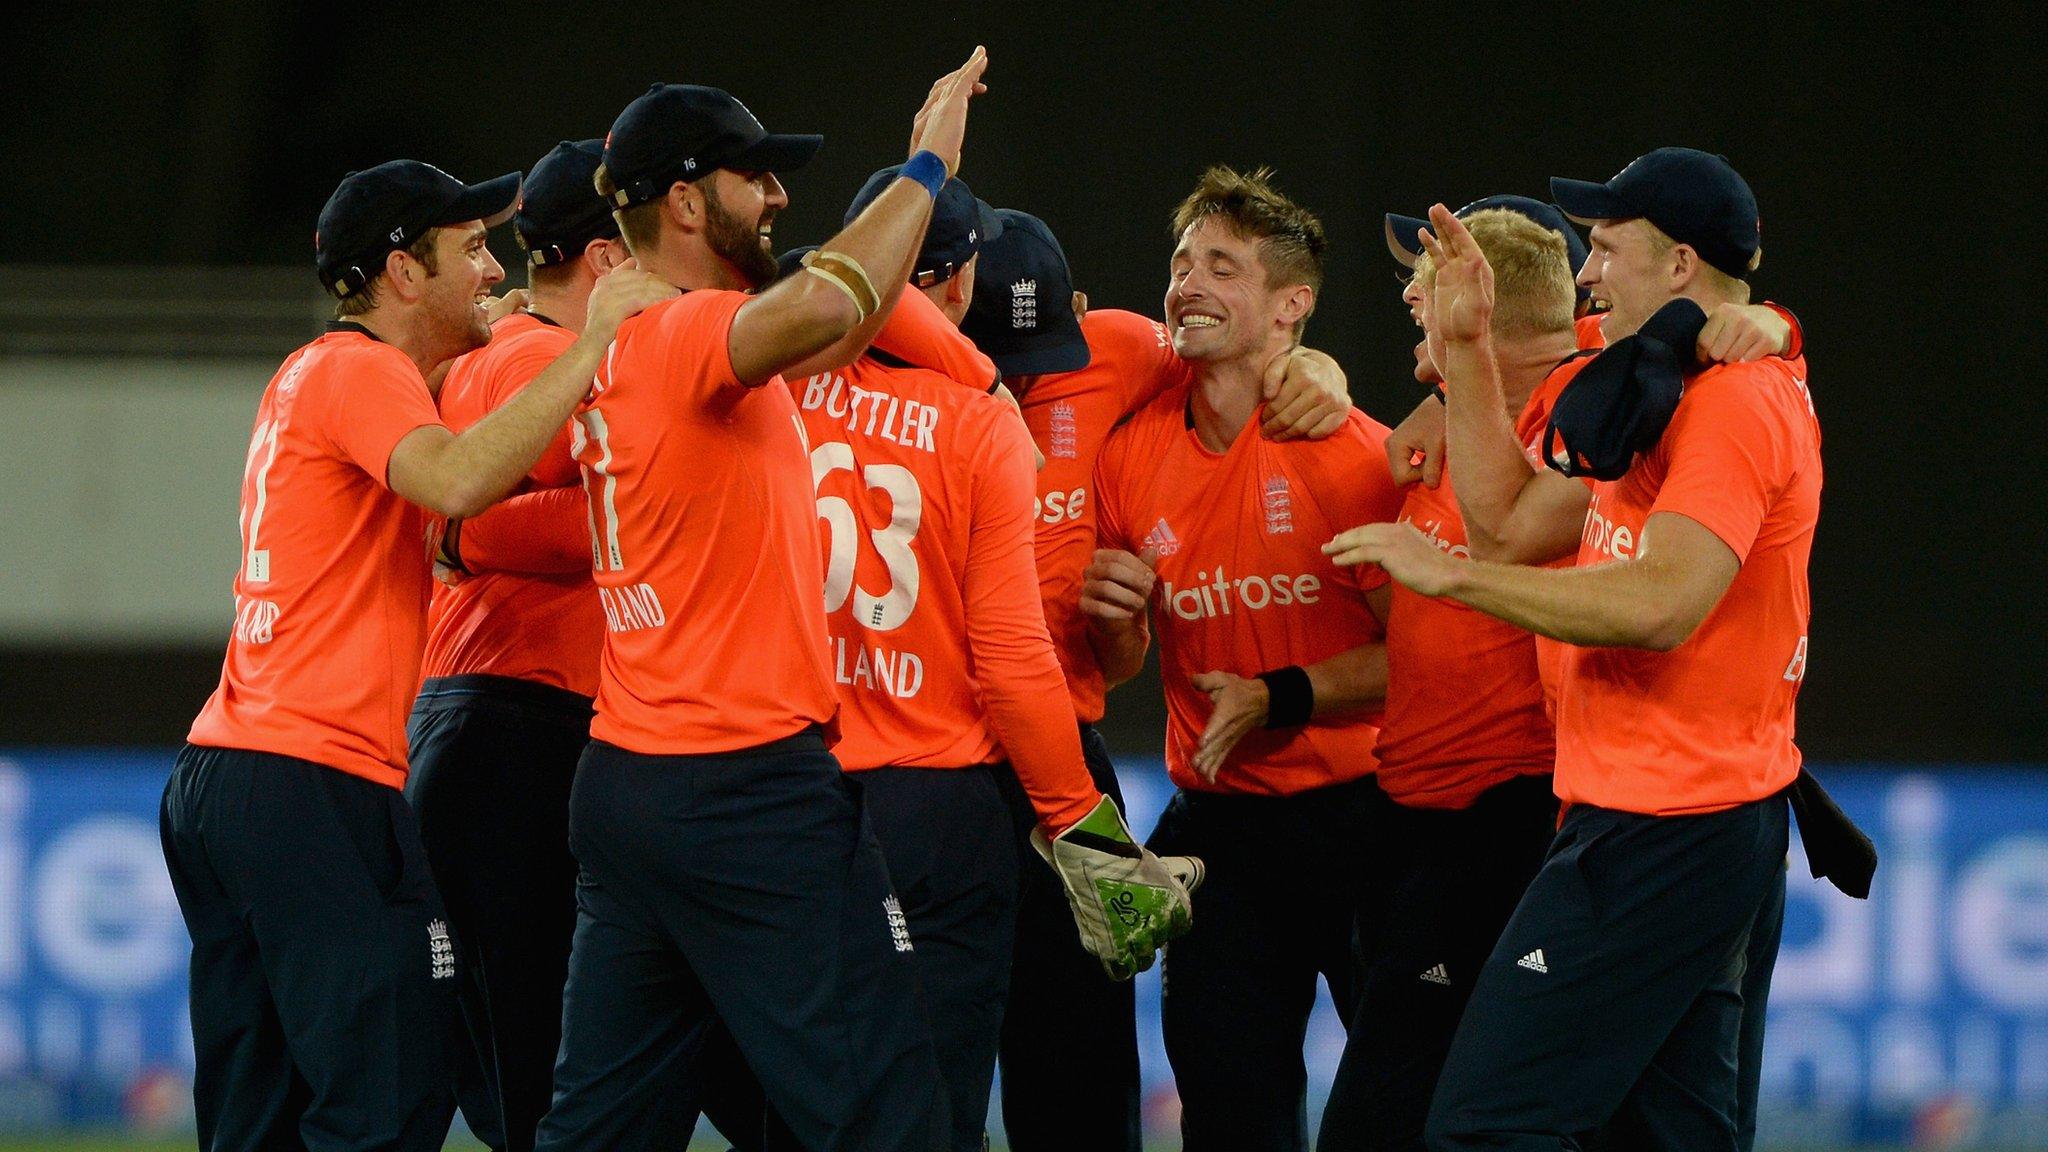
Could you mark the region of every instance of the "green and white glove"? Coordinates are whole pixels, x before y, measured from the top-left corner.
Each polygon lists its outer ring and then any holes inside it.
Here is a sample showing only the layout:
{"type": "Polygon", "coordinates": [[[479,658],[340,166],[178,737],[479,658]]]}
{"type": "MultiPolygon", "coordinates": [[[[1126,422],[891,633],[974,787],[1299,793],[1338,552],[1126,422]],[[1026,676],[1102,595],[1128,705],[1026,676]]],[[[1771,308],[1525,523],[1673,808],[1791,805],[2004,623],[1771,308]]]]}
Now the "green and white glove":
{"type": "Polygon", "coordinates": [[[1160,858],[1136,842],[1115,803],[1105,796],[1090,814],[1048,842],[1041,831],[1033,831],[1033,845],[1059,874],[1084,947],[1101,962],[1111,979],[1125,980],[1150,967],[1158,948],[1191,928],[1190,892],[1202,881],[1203,864],[1193,856],[1160,858]]]}

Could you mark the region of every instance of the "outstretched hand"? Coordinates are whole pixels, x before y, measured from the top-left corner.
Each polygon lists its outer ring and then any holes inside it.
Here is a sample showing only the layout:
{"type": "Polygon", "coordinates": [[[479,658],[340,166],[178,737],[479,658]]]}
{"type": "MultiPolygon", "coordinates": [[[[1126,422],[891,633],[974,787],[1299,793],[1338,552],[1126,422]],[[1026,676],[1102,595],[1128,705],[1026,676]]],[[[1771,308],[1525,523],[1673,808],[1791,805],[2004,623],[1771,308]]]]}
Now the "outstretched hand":
{"type": "Polygon", "coordinates": [[[598,279],[589,299],[585,329],[585,335],[596,335],[608,339],[626,319],[649,307],[680,295],[679,289],[656,275],[639,270],[636,260],[629,259],[598,279]]]}
{"type": "Polygon", "coordinates": [[[1339,567],[1352,567],[1367,564],[1378,564],[1397,582],[1425,596],[1441,596],[1447,592],[1456,573],[1458,563],[1431,543],[1411,522],[1377,522],[1353,528],[1339,534],[1320,548],[1339,567]]]}
{"type": "Polygon", "coordinates": [[[1204,780],[1213,784],[1225,762],[1240,740],[1256,728],[1264,727],[1269,717],[1270,691],[1265,681],[1216,670],[1193,675],[1191,682],[1193,687],[1208,694],[1212,703],[1212,712],[1200,738],[1193,759],[1193,767],[1204,780]]]}
{"type": "Polygon", "coordinates": [[[1480,339],[1488,333],[1494,305],[1493,271],[1472,234],[1441,202],[1430,209],[1431,228],[1423,230],[1419,235],[1434,264],[1434,278],[1431,288],[1434,320],[1439,333],[1446,342],[1464,343],[1480,339]]]}
{"type": "Polygon", "coordinates": [[[927,149],[944,161],[949,176],[958,172],[969,103],[972,97],[987,92],[987,86],[980,81],[988,62],[986,48],[977,46],[966,62],[934,83],[923,106],[914,119],[910,154],[927,149]]]}

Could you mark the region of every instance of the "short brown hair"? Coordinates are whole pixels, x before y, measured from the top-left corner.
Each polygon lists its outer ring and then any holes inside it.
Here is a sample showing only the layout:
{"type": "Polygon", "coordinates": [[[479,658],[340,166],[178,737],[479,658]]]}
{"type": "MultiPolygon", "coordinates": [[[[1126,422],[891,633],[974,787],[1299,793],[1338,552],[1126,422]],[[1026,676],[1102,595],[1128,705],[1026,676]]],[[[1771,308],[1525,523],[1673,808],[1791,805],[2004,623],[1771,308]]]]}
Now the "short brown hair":
{"type": "MultiPolygon", "coordinates": [[[[1273,169],[1263,166],[1248,174],[1221,165],[1208,168],[1191,194],[1176,208],[1173,219],[1174,233],[1177,238],[1195,224],[1210,217],[1221,217],[1236,235],[1257,241],[1262,264],[1270,281],[1282,284],[1307,284],[1319,298],[1323,272],[1323,257],[1327,245],[1323,225],[1312,212],[1290,200],[1272,185],[1273,169]]],[[[1297,338],[1306,322],[1306,315],[1296,327],[1297,338]]]]}
{"type": "MultiPolygon", "coordinates": [[[[372,274],[361,288],[338,301],[334,317],[341,319],[363,315],[378,305],[379,274],[372,274]]],[[[404,250],[424,266],[429,276],[438,274],[437,246],[439,235],[444,229],[437,226],[428,229],[404,250]]],[[[383,260],[379,259],[378,270],[381,274],[383,260]]]]}
{"type": "MultiPolygon", "coordinates": [[[[658,246],[662,196],[630,206],[614,209],[613,215],[630,250],[637,255],[644,250],[651,251],[658,246]]],[[[600,164],[595,171],[593,180],[597,193],[608,203],[616,203],[617,186],[605,165],[600,164]]]]}
{"type": "MultiPolygon", "coordinates": [[[[1576,291],[1564,237],[1511,208],[1484,209],[1462,219],[1493,271],[1496,298],[1490,330],[1502,336],[1546,335],[1572,330],[1576,301],[1576,291]]],[[[1426,289],[1434,282],[1434,263],[1426,251],[1415,265],[1415,280],[1426,289]]]]}

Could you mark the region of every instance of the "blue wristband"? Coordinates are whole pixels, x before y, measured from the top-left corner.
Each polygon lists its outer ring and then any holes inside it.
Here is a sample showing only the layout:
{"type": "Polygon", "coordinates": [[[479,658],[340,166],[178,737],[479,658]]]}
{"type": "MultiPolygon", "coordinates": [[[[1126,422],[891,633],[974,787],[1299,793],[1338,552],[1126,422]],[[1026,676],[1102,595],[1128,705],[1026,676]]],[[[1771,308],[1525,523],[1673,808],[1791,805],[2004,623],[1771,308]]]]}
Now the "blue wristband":
{"type": "Polygon", "coordinates": [[[901,170],[901,176],[914,181],[923,186],[935,200],[948,177],[945,162],[930,150],[920,150],[906,161],[901,170]]]}

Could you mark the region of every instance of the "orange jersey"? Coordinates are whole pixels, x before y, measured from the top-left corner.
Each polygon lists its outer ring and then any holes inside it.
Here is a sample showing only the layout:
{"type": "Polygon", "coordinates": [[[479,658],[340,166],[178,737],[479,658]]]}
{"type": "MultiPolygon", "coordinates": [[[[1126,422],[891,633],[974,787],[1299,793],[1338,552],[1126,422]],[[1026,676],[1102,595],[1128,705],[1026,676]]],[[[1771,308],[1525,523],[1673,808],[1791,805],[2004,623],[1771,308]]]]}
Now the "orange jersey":
{"type": "Polygon", "coordinates": [[[1192,757],[1211,710],[1209,698],[1190,683],[1196,674],[1215,669],[1245,676],[1288,665],[1306,666],[1383,637],[1365,594],[1387,579],[1377,567],[1337,568],[1319,547],[1343,529],[1397,517],[1403,496],[1390,477],[1383,444],[1389,430],[1354,409],[1337,433],[1324,441],[1273,443],[1260,436],[1255,415],[1224,454],[1209,452],[1190,425],[1190,386],[1168,390],[1110,436],[1095,471],[1100,545],[1136,553],[1158,551],[1152,618],[1169,712],[1166,760],[1171,779],[1184,789],[1275,795],[1294,794],[1374,772],[1375,714],[1321,719],[1290,730],[1256,729],[1239,743],[1212,785],[1193,772],[1192,757]]]}
{"type": "Polygon", "coordinates": [[[876,350],[922,368],[934,370],[977,391],[988,393],[999,380],[994,363],[921,291],[904,290],[871,345],[876,350]]]}
{"type": "MultiPolygon", "coordinates": [[[[587,571],[551,576],[477,570],[479,574],[454,587],[435,587],[422,676],[488,674],[541,682],[586,696],[595,695],[605,619],[587,571]]],[[[529,314],[516,313],[496,323],[489,345],[459,358],[449,370],[438,402],[442,419],[459,432],[503,404],[557,359],[575,341],[575,333],[529,314]]],[[[528,476],[529,488],[551,488],[574,483],[578,475],[566,426],[528,476]]]]}
{"type": "MultiPolygon", "coordinates": [[[[1566,359],[1551,371],[1532,394],[1515,423],[1515,434],[1529,463],[1540,474],[1548,470],[1543,455],[1543,443],[1552,410],[1561,391],[1593,357],[1585,354],[1603,347],[1597,322],[1588,327],[1586,321],[1597,317],[1580,319],[1578,327],[1581,354],[1566,359]],[[1589,330],[1593,345],[1585,344],[1589,330]]],[[[1560,685],[1565,651],[1571,645],[1543,636],[1533,636],[1546,712],[1554,723],[1557,694],[1560,685]]],[[[1545,567],[1568,567],[1576,564],[1575,552],[1548,563],[1545,567]]],[[[1590,491],[1595,483],[1589,478],[1577,478],[1590,491]]]]}
{"type": "Polygon", "coordinates": [[[1793,739],[1795,698],[1805,673],[1810,606],[1807,570],[1822,485],[1819,429],[1807,388],[1804,359],[1712,366],[1688,379],[1682,400],[1660,441],[1621,480],[1596,483],[1578,557],[1580,566],[1634,558],[1646,523],[1655,513],[1680,513],[1715,533],[1742,561],[1735,579],[1693,635],[1669,653],[1617,648],[1566,648],[1558,707],[1557,791],[1562,800],[1651,815],[1710,813],[1770,796],[1792,783],[1802,759],[1793,739]]]}
{"type": "Polygon", "coordinates": [[[241,560],[234,584],[236,617],[220,683],[193,724],[188,739],[196,745],[253,750],[301,758],[393,787],[402,787],[408,766],[405,727],[422,655],[430,578],[424,547],[426,514],[388,489],[387,466],[393,448],[411,431],[440,421],[425,382],[409,357],[353,324],[339,324],[286,359],[260,400],[240,493],[241,560]]]}
{"type": "Polygon", "coordinates": [[[1165,390],[1191,380],[1190,369],[1173,352],[1163,324],[1119,309],[1087,311],[1080,325],[1090,349],[1090,363],[1079,371],[1039,376],[1020,399],[1025,420],[1046,464],[1036,477],[1036,559],[1041,601],[1078,718],[1093,723],[1105,713],[1105,687],[1078,607],[1084,572],[1096,546],[1096,513],[1090,492],[1097,456],[1115,423],[1165,390]]]}
{"type": "Polygon", "coordinates": [[[1582,350],[1604,348],[1606,343],[1601,324],[1606,312],[1595,312],[1577,318],[1573,326],[1577,345],[1582,350]]]}
{"type": "Polygon", "coordinates": [[[801,420],[789,390],[778,378],[749,389],[734,376],[727,339],[733,318],[749,297],[737,291],[694,290],[644,311],[623,323],[574,419],[573,452],[583,471],[597,586],[606,627],[592,736],[643,755],[702,754],[752,748],[833,720],[836,709],[819,588],[823,564],[815,523],[815,495],[801,420]]]}
{"type": "MultiPolygon", "coordinates": [[[[1387,626],[1389,689],[1378,747],[1380,786],[1408,807],[1454,809],[1466,808],[1485,790],[1516,776],[1551,772],[1555,757],[1555,740],[1548,700],[1555,688],[1540,672],[1541,645],[1552,642],[1451,600],[1426,597],[1396,583],[1387,626]]],[[[1453,462],[1447,461],[1438,488],[1410,487],[1400,515],[1450,555],[1469,559],[1469,543],[1452,479],[1453,462]]],[[[1531,463],[1542,469],[1537,453],[1555,396],[1589,359],[1575,356],[1554,369],[1533,392],[1516,421],[1516,435],[1531,463]]],[[[1548,566],[1571,567],[1576,557],[1563,557],[1548,566]]]]}
{"type": "Polygon", "coordinates": [[[1007,405],[934,371],[885,365],[866,355],[844,369],[812,376],[795,389],[808,437],[825,558],[824,597],[832,665],[841,700],[839,758],[848,771],[887,766],[958,768],[1008,757],[1046,824],[1061,829],[1085,816],[1100,799],[1088,776],[1061,673],[1034,589],[1031,489],[1034,466],[1027,433],[1007,405]]]}

